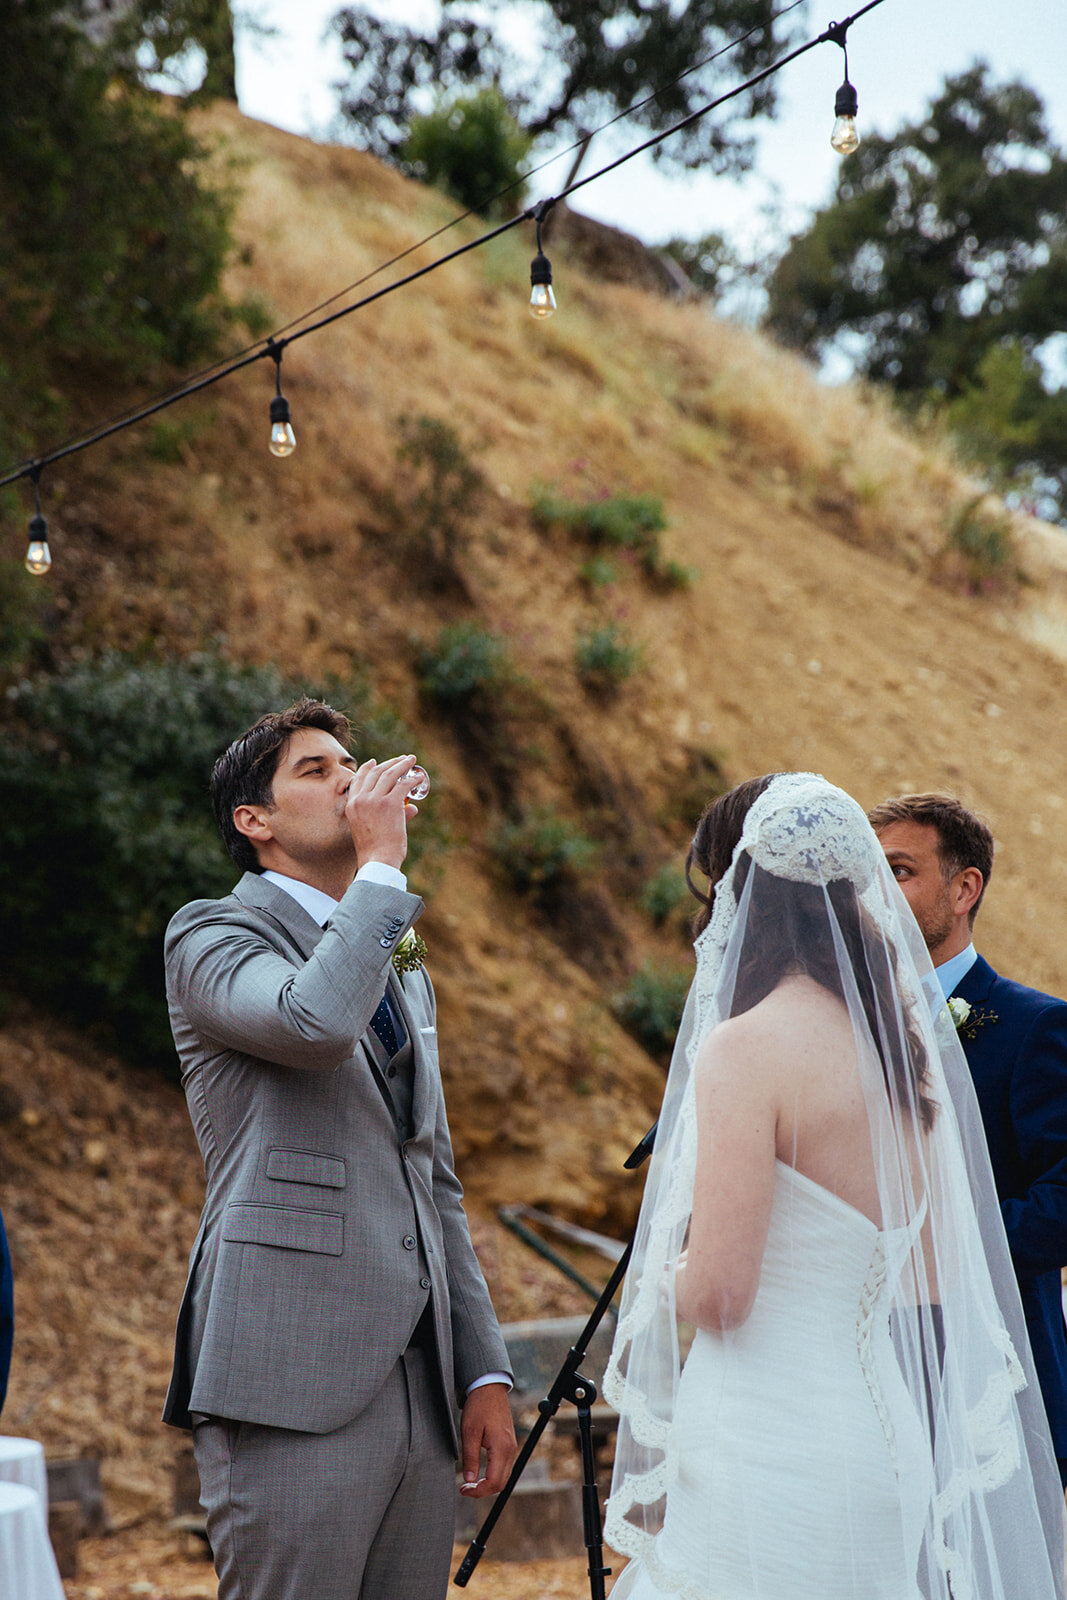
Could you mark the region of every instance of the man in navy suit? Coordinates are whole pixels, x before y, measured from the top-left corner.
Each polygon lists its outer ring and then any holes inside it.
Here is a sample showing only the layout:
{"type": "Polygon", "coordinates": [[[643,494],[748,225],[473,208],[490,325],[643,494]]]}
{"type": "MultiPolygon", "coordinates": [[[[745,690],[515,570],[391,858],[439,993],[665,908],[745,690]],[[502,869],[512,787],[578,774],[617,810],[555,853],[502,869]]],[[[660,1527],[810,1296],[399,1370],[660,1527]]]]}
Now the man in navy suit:
{"type": "Polygon", "coordinates": [[[2,1411],[6,1394],[12,1350],[14,1317],[13,1310],[13,1284],[11,1260],[2,1218],[0,1213],[0,1411],[2,1411]]]}
{"type": "Polygon", "coordinates": [[[953,797],[937,794],[906,795],[875,807],[868,815],[928,947],[945,999],[957,997],[970,1008],[956,1025],[976,1088],[1002,1213],[1062,1480],[1067,1487],[1067,1352],[1060,1270],[1067,1261],[1067,1003],[999,976],[975,950],[971,932],[993,865],[994,841],[988,826],[953,797]]]}

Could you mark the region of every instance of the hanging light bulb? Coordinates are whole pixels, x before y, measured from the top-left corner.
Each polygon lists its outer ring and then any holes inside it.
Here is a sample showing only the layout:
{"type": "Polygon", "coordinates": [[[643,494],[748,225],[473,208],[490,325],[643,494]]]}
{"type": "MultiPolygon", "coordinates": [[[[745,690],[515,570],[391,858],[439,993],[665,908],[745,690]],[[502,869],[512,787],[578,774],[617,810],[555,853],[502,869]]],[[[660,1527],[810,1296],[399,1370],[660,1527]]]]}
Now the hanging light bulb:
{"type": "Polygon", "coordinates": [[[29,475],[34,486],[35,504],[35,512],[28,523],[29,542],[25,560],[26,569],[31,575],[40,576],[45,574],[51,569],[52,561],[47,539],[48,531],[47,523],[41,511],[40,488],[41,464],[34,462],[30,470],[29,475]]]}
{"type": "Polygon", "coordinates": [[[556,309],[556,302],[552,286],[552,274],[550,262],[544,254],[538,251],[531,264],[531,292],[529,306],[531,315],[538,319],[545,319],[553,315],[556,309]]]}
{"type": "Polygon", "coordinates": [[[552,316],[556,309],[556,302],[552,286],[552,271],[550,262],[543,252],[541,235],[542,223],[553,202],[542,200],[534,210],[537,229],[537,252],[531,264],[531,292],[529,304],[530,313],[535,319],[543,320],[552,316]]]}
{"type": "Polygon", "coordinates": [[[46,574],[51,568],[52,560],[47,539],[48,529],[46,519],[38,511],[29,521],[29,543],[25,560],[25,565],[28,572],[37,576],[46,574]]]}
{"type": "Polygon", "coordinates": [[[833,149],[843,156],[848,155],[857,149],[861,141],[855,127],[855,118],[858,108],[858,97],[855,89],[848,80],[846,71],[845,80],[838,89],[835,100],[835,118],[830,141],[833,149]]]}
{"type": "Polygon", "coordinates": [[[269,447],[272,454],[282,459],[292,454],[296,446],[296,439],[290,420],[290,408],[286,397],[279,392],[270,402],[270,418],[271,426],[269,447]]]}
{"type": "Polygon", "coordinates": [[[276,457],[284,458],[292,454],[296,447],[295,434],[291,425],[289,404],[280,387],[280,376],[283,345],[268,341],[268,348],[276,366],[276,393],[270,403],[270,421],[271,425],[269,445],[270,452],[276,457]]]}

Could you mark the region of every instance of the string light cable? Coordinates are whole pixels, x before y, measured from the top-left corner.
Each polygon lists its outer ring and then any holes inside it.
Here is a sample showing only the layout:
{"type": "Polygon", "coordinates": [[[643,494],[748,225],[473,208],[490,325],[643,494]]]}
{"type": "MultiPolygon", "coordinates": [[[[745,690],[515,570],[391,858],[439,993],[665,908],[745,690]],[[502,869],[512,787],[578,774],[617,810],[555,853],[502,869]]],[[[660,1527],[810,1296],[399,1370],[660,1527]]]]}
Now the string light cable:
{"type": "MultiPolygon", "coordinates": [[[[257,340],[187,375],[180,388],[160,391],[156,396],[112,415],[102,427],[128,420],[142,420],[157,400],[177,399],[196,391],[189,387],[217,372],[223,377],[236,368],[231,365],[246,356],[267,353],[271,341],[282,341],[303,323],[439,238],[471,217],[480,215],[540,174],[622,120],[633,115],[689,76],[743,45],[755,34],[804,4],[807,0],[790,0],[789,4],[770,14],[766,24],[759,23],[685,70],[675,78],[660,84],[645,98],[633,104],[555,153],[494,194],[450,220],[275,330],[265,341],[257,340]]],[[[79,443],[84,435],[74,434],[53,448],[49,459],[59,459],[64,450],[79,443]]],[[[28,469],[2,480],[7,484],[29,474],[28,469]]]]}
{"type": "Polygon", "coordinates": [[[525,172],[512,182],[450,220],[423,238],[297,317],[275,333],[274,338],[288,333],[308,318],[325,309],[378,275],[470,218],[483,215],[544,171],[588,144],[596,137],[621,121],[633,116],[688,77],[739,48],[756,34],[804,4],[807,0],[791,0],[788,4],[771,13],[765,22],[758,23],[671,79],[661,83],[645,97],[626,108],[525,172]]]}
{"type": "MultiPolygon", "coordinates": [[[[172,390],[0,476],[0,488],[29,477],[35,484],[38,516],[43,524],[39,501],[39,482],[42,469],[83,451],[267,357],[276,361],[277,387],[271,413],[279,399],[287,405],[280,389],[280,361],[283,348],[368,306],[531,220],[537,224],[540,247],[540,226],[554,205],[706,117],[714,110],[752,89],[815,47],[826,42],[841,43],[849,27],[868,12],[883,4],[885,0],[868,0],[864,7],[793,49],[766,68],[585,177],[575,180],[561,191],[426,264],[310,324],[252,346],[226,362],[203,370],[172,390]]],[[[470,215],[465,213],[393,259],[398,261],[470,215]]],[[[393,263],[385,263],[367,277],[376,275],[393,263]]],[[[342,290],[323,305],[328,305],[348,291],[342,290]]],[[[296,319],[297,325],[313,312],[296,319]]],[[[551,290],[551,277],[545,287],[551,290]]]]}

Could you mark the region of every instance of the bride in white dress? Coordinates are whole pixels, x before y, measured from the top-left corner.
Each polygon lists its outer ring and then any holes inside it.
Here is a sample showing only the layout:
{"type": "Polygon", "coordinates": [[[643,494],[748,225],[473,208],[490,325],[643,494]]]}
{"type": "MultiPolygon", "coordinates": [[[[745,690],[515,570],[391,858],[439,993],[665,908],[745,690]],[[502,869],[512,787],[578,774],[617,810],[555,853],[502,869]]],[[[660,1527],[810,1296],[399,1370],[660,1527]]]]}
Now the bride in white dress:
{"type": "Polygon", "coordinates": [[[605,1390],[621,1417],[606,1539],[630,1560],[612,1600],[1051,1600],[1061,1595],[1063,1502],[966,1065],[916,926],[861,810],[846,794],[812,774],[784,774],[740,786],[702,817],[689,859],[711,882],[693,986],[675,1050],[605,1390]]]}

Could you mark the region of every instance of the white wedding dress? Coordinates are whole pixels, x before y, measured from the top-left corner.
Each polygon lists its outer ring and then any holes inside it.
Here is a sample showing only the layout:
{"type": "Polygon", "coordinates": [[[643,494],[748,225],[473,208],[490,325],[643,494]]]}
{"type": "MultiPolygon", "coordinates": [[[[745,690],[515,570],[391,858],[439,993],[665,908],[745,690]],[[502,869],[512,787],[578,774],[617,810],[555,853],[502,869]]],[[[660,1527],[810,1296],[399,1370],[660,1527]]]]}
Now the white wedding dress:
{"type": "Polygon", "coordinates": [[[795,772],[755,780],[712,803],[699,822],[689,862],[710,884],[707,922],[695,940],[696,969],[672,1058],[603,1390],[620,1415],[605,1542],[628,1561],[611,1600],[1062,1600],[1064,1505],[970,1073],[947,1008],[929,1005],[937,986],[924,941],[861,808],[821,776],[795,772]],[[717,1306],[751,1287],[756,1214],[765,1217],[771,1130],[843,1170],[869,1150],[873,1220],[794,1168],[777,1162],[756,1294],[745,1322],[724,1332],[697,1331],[687,1352],[677,1302],[679,1281],[717,1306]],[[748,1187],[731,1142],[742,1129],[759,1164],[748,1187]],[[763,1065],[775,1089],[757,1087],[763,1065]]]}
{"type": "Polygon", "coordinates": [[[890,1332],[885,1290],[913,1245],[922,1218],[910,1228],[884,1234],[866,1216],[801,1173],[778,1162],[770,1225],[756,1299],[746,1323],[725,1335],[697,1331],[681,1377],[671,1437],[666,1449],[667,1506],[664,1526],[642,1556],[631,1562],[612,1593],[616,1600],[884,1600],[922,1600],[916,1577],[929,1492],[930,1461],[925,1432],[902,1379],[890,1332]]]}

